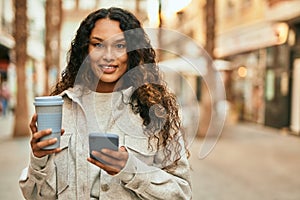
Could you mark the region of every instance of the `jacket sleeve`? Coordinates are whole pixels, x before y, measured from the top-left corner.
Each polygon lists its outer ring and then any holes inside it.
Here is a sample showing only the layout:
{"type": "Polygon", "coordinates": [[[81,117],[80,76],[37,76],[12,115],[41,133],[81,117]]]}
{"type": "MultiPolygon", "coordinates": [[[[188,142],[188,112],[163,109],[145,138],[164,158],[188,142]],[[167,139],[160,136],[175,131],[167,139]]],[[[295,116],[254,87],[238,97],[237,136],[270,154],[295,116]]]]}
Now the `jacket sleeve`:
{"type": "Polygon", "coordinates": [[[40,158],[36,157],[31,153],[29,166],[23,170],[19,180],[19,184],[22,192],[25,199],[35,200],[44,199],[56,199],[56,175],[54,162],[53,155],[47,156],[40,158]]]}
{"type": "MultiPolygon", "coordinates": [[[[19,185],[23,194],[23,196],[27,199],[33,200],[37,199],[45,199],[49,200],[57,198],[58,189],[60,188],[56,178],[59,173],[59,168],[58,170],[56,163],[55,165],[55,160],[61,159],[62,160],[66,159],[67,151],[64,154],[63,151],[58,154],[49,155],[41,158],[35,157],[31,152],[29,166],[23,170],[19,180],[19,185]]],[[[61,136],[60,147],[62,149],[67,149],[69,143],[71,132],[67,129],[69,122],[64,118],[62,126],[65,127],[65,133],[61,136]]],[[[69,116],[72,109],[72,102],[68,98],[64,98],[63,116],[69,116]]],[[[65,172],[63,168],[61,171],[65,172]]]]}
{"type": "Polygon", "coordinates": [[[120,173],[116,175],[123,183],[125,188],[127,188],[133,191],[142,199],[182,199],[186,200],[192,198],[191,181],[190,172],[190,168],[185,152],[179,161],[177,166],[174,170],[170,172],[160,168],[160,167],[151,166],[142,161],[135,156],[129,153],[129,157],[126,165],[120,173]]]}

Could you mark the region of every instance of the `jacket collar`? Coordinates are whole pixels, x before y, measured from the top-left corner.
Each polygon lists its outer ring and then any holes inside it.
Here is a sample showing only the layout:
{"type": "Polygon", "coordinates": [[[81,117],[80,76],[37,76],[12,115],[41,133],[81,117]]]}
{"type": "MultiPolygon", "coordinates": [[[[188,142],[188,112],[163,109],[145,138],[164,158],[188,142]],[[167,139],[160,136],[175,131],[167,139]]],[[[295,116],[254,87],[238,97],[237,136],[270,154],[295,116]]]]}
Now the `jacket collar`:
{"type": "MultiPolygon", "coordinates": [[[[90,90],[85,87],[84,87],[80,85],[75,85],[75,86],[64,91],[59,95],[63,96],[66,95],[73,101],[81,105],[81,98],[86,92],[90,92],[90,90]]],[[[131,96],[134,91],[134,87],[132,86],[126,89],[122,90],[121,91],[123,97],[123,100],[127,103],[129,103],[130,99],[131,96]]]]}

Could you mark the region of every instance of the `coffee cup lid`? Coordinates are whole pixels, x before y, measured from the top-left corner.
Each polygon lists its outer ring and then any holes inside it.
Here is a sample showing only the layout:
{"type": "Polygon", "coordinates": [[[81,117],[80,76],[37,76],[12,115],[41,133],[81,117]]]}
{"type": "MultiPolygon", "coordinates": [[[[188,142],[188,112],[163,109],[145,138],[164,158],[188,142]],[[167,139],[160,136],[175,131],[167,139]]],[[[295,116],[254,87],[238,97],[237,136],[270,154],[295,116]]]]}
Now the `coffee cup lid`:
{"type": "Polygon", "coordinates": [[[61,96],[42,96],[40,97],[35,97],[35,99],[33,104],[36,106],[45,106],[58,105],[62,105],[64,101],[63,100],[61,96]]]}

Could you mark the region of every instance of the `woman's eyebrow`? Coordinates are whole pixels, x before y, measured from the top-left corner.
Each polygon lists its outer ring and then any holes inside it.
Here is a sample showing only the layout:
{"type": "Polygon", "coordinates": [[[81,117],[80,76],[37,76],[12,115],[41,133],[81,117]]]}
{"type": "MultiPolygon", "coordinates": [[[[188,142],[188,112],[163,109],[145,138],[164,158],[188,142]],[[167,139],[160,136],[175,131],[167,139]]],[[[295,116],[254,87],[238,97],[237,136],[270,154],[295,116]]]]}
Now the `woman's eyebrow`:
{"type": "Polygon", "coordinates": [[[121,38],[114,41],[115,42],[121,42],[125,41],[125,38],[121,38]]]}
{"type": "MultiPolygon", "coordinates": [[[[105,41],[105,40],[96,36],[92,36],[91,39],[92,41],[94,39],[102,42],[105,41]]],[[[118,39],[112,42],[115,42],[113,43],[121,42],[125,41],[125,37],[118,39]]],[[[110,40],[109,38],[108,40],[110,40]]]]}
{"type": "Polygon", "coordinates": [[[92,35],[91,40],[93,39],[101,41],[101,42],[104,41],[104,40],[98,37],[94,36],[93,37],[92,35]]]}

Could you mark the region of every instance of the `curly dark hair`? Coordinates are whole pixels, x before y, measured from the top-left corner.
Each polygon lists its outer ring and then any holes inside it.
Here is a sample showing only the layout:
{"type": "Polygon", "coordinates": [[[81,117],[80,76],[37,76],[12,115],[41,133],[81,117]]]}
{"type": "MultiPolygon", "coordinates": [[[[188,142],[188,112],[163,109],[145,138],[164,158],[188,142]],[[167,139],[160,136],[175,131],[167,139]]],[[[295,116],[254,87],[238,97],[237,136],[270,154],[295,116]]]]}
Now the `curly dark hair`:
{"type": "Polygon", "coordinates": [[[177,166],[177,162],[181,158],[182,146],[179,142],[180,138],[184,136],[179,115],[177,100],[174,94],[169,91],[166,84],[161,77],[156,61],[156,55],[154,50],[151,45],[148,37],[137,18],[130,12],[120,8],[113,7],[108,9],[100,9],[95,11],[90,14],[82,21],[72,42],[71,47],[68,53],[68,63],[62,74],[61,80],[56,85],[51,95],[56,95],[73,86],[79,81],[89,84],[93,81],[93,74],[90,67],[83,68],[84,70],[78,73],[84,63],[87,64],[89,38],[97,20],[105,18],[118,21],[125,36],[128,57],[127,66],[127,76],[121,77],[127,80],[122,82],[118,89],[122,89],[130,87],[134,87],[134,91],[130,99],[130,103],[134,112],[140,115],[143,121],[145,135],[149,136],[149,148],[151,147],[150,142],[151,139],[156,139],[156,144],[157,148],[163,148],[165,158],[162,164],[167,170],[177,166]],[[134,73],[129,72],[134,68],[134,73]]]}

